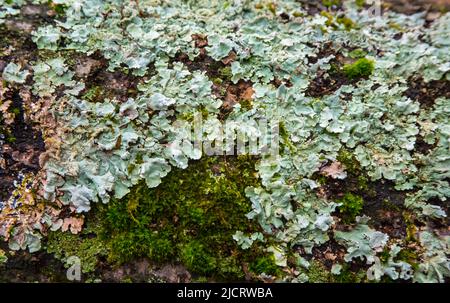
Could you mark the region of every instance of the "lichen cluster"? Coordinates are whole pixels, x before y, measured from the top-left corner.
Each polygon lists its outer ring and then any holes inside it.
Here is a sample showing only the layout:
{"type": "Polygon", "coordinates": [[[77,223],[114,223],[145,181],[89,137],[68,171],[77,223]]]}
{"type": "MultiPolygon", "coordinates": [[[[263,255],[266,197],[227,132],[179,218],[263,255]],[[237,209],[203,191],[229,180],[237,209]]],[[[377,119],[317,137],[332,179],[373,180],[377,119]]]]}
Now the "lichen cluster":
{"type": "MultiPolygon", "coordinates": [[[[107,255],[111,261],[124,262],[136,257],[147,257],[157,262],[177,260],[197,274],[242,279],[249,271],[263,279],[271,278],[286,281],[361,281],[390,279],[420,282],[444,282],[450,275],[447,199],[450,195],[449,182],[449,97],[436,97],[431,107],[407,96],[410,82],[419,77],[423,82],[450,81],[450,12],[425,25],[424,13],[409,16],[387,11],[381,16],[369,15],[359,1],[339,1],[339,11],[332,10],[336,1],[325,1],[326,13],[311,15],[297,1],[185,1],[55,0],[50,4],[57,13],[53,22],[41,25],[30,34],[39,54],[25,65],[12,59],[2,72],[5,89],[29,90],[30,115],[41,129],[47,146],[33,184],[33,203],[23,204],[37,215],[29,217],[29,211],[8,200],[0,209],[0,230],[12,249],[39,249],[41,237],[49,230],[68,229],[79,233],[84,212],[95,212],[102,216],[102,227],[110,238],[97,253],[107,255]],[[223,140],[222,123],[244,134],[246,142],[263,137],[253,124],[259,118],[280,122],[280,149],[278,155],[258,155],[252,159],[250,169],[232,157],[229,164],[216,163],[195,146],[182,144],[192,137],[190,128],[199,114],[204,122],[200,137],[211,143],[223,140]],[[135,87],[123,87],[123,83],[107,83],[122,93],[121,97],[94,83],[96,64],[108,74],[119,73],[133,80],[135,87]],[[400,219],[400,232],[380,230],[378,211],[400,219]],[[377,199],[387,189],[396,203],[377,199]],[[320,83],[330,84],[325,91],[315,91],[320,83]],[[364,276],[348,268],[357,263],[364,276]],[[242,87],[246,92],[229,93],[242,87]]],[[[20,10],[27,1],[0,1],[0,25],[10,18],[20,18],[20,10]]],[[[87,270],[92,270],[92,255],[86,254],[87,270]]],[[[225,154],[229,146],[215,145],[225,154]]],[[[65,255],[52,245],[50,251],[65,255]]]]}

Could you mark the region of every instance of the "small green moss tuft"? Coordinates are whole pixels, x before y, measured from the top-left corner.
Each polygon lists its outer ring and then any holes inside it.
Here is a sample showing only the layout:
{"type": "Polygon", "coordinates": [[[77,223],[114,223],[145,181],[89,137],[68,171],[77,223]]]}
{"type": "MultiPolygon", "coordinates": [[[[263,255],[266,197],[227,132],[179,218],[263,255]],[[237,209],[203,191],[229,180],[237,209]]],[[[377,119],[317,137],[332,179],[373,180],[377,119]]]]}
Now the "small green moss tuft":
{"type": "Polygon", "coordinates": [[[0,264],[5,263],[7,262],[8,258],[6,255],[6,254],[1,248],[0,250],[0,264]]]}
{"type": "Polygon", "coordinates": [[[320,262],[316,260],[312,260],[309,267],[307,271],[307,275],[309,279],[308,282],[315,283],[329,283],[332,279],[332,275],[325,265],[320,262]]]}
{"type": "Polygon", "coordinates": [[[273,255],[268,255],[270,256],[263,256],[250,263],[249,268],[252,271],[258,274],[262,274],[263,273],[271,275],[276,276],[280,273],[280,267],[275,263],[275,259],[273,255]]]}
{"type": "Polygon", "coordinates": [[[349,224],[355,222],[355,218],[360,214],[363,208],[364,201],[362,197],[355,195],[351,193],[346,193],[342,198],[335,201],[342,204],[339,208],[340,213],[343,215],[343,221],[344,223],[349,224]]]}
{"type": "Polygon", "coordinates": [[[415,271],[418,269],[418,264],[419,256],[417,252],[410,248],[403,248],[398,254],[395,259],[395,261],[401,261],[409,263],[415,271]]]}
{"type": "Polygon", "coordinates": [[[180,259],[187,269],[193,272],[201,274],[211,274],[215,271],[216,267],[216,260],[208,251],[205,247],[205,245],[196,240],[194,240],[182,246],[180,253],[180,259]]]}
{"type": "Polygon", "coordinates": [[[355,0],[356,5],[360,8],[363,8],[366,4],[365,0],[355,0]]]}
{"type": "Polygon", "coordinates": [[[406,226],[406,235],[405,240],[407,243],[412,242],[417,242],[417,240],[416,235],[418,230],[416,225],[414,223],[414,217],[410,212],[406,211],[403,212],[403,216],[406,226]]]}
{"type": "Polygon", "coordinates": [[[83,99],[90,102],[98,102],[102,100],[104,96],[104,92],[101,86],[93,86],[82,96],[82,100],[83,99]]]}
{"type": "Polygon", "coordinates": [[[344,65],[343,70],[344,74],[351,80],[370,76],[373,72],[375,65],[374,61],[366,58],[362,58],[351,64],[344,65]]]}
{"type": "Polygon", "coordinates": [[[405,32],[405,29],[402,28],[401,25],[398,24],[394,22],[390,22],[389,21],[388,26],[391,28],[400,32],[405,32]]]}
{"type": "Polygon", "coordinates": [[[299,17],[303,17],[306,15],[303,13],[298,11],[294,11],[292,14],[293,16],[297,18],[299,17]]]}
{"type": "Polygon", "coordinates": [[[17,138],[11,135],[9,135],[6,140],[7,140],[8,143],[15,143],[17,139],[15,139],[17,138]]]}
{"type": "Polygon", "coordinates": [[[349,31],[349,30],[357,28],[357,26],[355,22],[351,19],[345,16],[341,17],[336,18],[336,23],[343,25],[346,30],[349,31]]]}
{"type": "Polygon", "coordinates": [[[342,4],[342,0],[322,0],[322,5],[328,8],[331,8],[333,6],[338,6],[342,4]]]}
{"type": "Polygon", "coordinates": [[[332,282],[337,283],[359,283],[364,282],[366,276],[366,272],[362,269],[357,272],[353,272],[350,268],[350,266],[348,263],[344,263],[343,265],[342,263],[342,268],[339,275],[333,275],[332,282]]]}
{"type": "Polygon", "coordinates": [[[241,101],[240,102],[241,108],[245,110],[250,110],[254,107],[253,106],[252,100],[248,99],[246,99],[241,101]]]}
{"type": "Polygon", "coordinates": [[[362,49],[358,48],[358,49],[353,50],[347,55],[351,58],[355,59],[364,58],[367,54],[367,52],[362,49]]]}
{"type": "Polygon", "coordinates": [[[267,4],[267,9],[274,15],[276,15],[276,4],[273,2],[271,2],[267,4]]]}
{"type": "Polygon", "coordinates": [[[12,107],[14,108],[10,108],[10,112],[14,114],[15,115],[19,115],[20,113],[20,109],[16,107],[12,107]]]}
{"type": "Polygon", "coordinates": [[[213,77],[212,82],[217,85],[221,85],[223,82],[224,81],[220,78],[218,77],[215,78],[214,79],[213,77]]]}
{"type": "Polygon", "coordinates": [[[334,17],[330,12],[326,11],[323,11],[319,14],[322,14],[320,15],[327,18],[327,20],[325,24],[328,26],[333,26],[334,17]]]}
{"type": "Polygon", "coordinates": [[[232,74],[231,67],[227,66],[225,67],[224,67],[219,70],[219,74],[222,78],[224,80],[230,81],[232,76],[232,74]]]}
{"type": "Polygon", "coordinates": [[[337,157],[336,159],[345,166],[346,170],[348,173],[356,175],[360,173],[361,169],[360,164],[356,158],[353,153],[344,148],[342,148],[339,152],[337,157]]]}
{"type": "Polygon", "coordinates": [[[390,250],[388,246],[386,246],[379,255],[380,260],[383,264],[384,263],[388,262],[390,255],[390,250]]]}
{"type": "Polygon", "coordinates": [[[314,175],[313,176],[314,180],[321,185],[326,185],[328,181],[328,178],[325,176],[321,174],[316,174],[314,175]]]}
{"type": "Polygon", "coordinates": [[[58,16],[63,17],[65,14],[65,10],[66,12],[67,6],[64,4],[59,4],[52,2],[54,1],[49,0],[48,3],[49,7],[53,9],[56,12],[58,16]]]}

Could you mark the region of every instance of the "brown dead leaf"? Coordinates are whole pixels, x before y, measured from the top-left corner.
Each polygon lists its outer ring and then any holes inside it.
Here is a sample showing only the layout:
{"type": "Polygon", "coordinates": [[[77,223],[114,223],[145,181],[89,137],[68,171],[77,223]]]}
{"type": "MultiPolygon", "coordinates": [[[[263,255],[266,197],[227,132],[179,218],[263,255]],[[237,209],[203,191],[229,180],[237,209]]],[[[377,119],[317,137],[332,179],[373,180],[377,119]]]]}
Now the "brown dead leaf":
{"type": "Polygon", "coordinates": [[[236,57],[236,53],[233,51],[232,51],[228,54],[229,55],[221,60],[223,64],[228,65],[235,61],[236,57]]]}
{"type": "Polygon", "coordinates": [[[195,41],[195,47],[198,48],[203,48],[207,46],[208,44],[208,40],[206,35],[200,34],[194,34],[191,36],[194,41],[195,41]]]}
{"type": "Polygon", "coordinates": [[[244,100],[252,100],[253,98],[254,91],[252,87],[250,86],[251,87],[247,87],[241,95],[241,99],[244,100]]]}
{"type": "Polygon", "coordinates": [[[84,223],[84,219],[82,218],[71,217],[69,218],[65,218],[63,223],[61,229],[63,232],[69,230],[70,228],[71,233],[76,234],[80,232],[84,223]]]}
{"type": "Polygon", "coordinates": [[[75,72],[78,77],[85,77],[89,75],[94,69],[99,67],[103,64],[98,60],[97,60],[90,58],[84,58],[76,67],[76,68],[75,72]]]}
{"type": "Polygon", "coordinates": [[[336,255],[330,252],[326,252],[328,253],[325,253],[325,259],[333,261],[338,257],[336,255]]]}
{"type": "Polygon", "coordinates": [[[341,163],[339,161],[335,161],[329,165],[324,167],[320,170],[323,175],[330,177],[334,179],[345,179],[347,175],[345,171],[345,166],[341,163]]]}
{"type": "Polygon", "coordinates": [[[234,105],[238,103],[238,99],[236,95],[232,93],[228,90],[223,103],[222,106],[225,110],[230,110],[232,109],[234,105]]]}
{"type": "Polygon", "coordinates": [[[7,112],[9,108],[12,103],[12,101],[8,100],[7,101],[0,103],[0,112],[3,113],[7,113],[7,112]]]}

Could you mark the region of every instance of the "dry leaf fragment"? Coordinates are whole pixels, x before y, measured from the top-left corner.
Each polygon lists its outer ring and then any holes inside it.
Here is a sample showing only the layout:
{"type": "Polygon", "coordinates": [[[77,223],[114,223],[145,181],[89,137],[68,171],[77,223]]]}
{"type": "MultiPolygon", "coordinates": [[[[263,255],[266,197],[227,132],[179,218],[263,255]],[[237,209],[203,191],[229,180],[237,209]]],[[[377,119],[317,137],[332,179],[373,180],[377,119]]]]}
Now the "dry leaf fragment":
{"type": "Polygon", "coordinates": [[[323,175],[330,177],[334,179],[344,179],[347,177],[347,173],[345,171],[345,166],[341,163],[339,161],[335,161],[329,165],[322,168],[321,171],[323,175]]]}

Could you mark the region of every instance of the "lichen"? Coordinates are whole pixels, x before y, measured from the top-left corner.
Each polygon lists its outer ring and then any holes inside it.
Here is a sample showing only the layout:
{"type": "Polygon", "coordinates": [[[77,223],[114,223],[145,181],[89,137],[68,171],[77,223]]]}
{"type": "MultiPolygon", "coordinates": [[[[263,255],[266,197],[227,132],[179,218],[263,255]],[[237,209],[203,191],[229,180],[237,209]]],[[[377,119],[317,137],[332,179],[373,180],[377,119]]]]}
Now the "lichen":
{"type": "MultiPolygon", "coordinates": [[[[368,280],[401,279],[423,282],[443,282],[449,275],[446,239],[438,227],[424,231],[423,227],[446,225],[449,191],[449,98],[442,94],[425,107],[410,95],[410,80],[420,75],[425,83],[450,80],[449,47],[450,13],[442,14],[430,23],[423,14],[405,15],[386,11],[379,17],[368,13],[364,1],[323,1],[317,5],[325,11],[312,15],[304,4],[294,0],[276,1],[213,2],[207,1],[133,2],[85,0],[81,9],[78,1],[34,1],[48,6],[57,14],[33,25],[32,32],[15,41],[13,34],[2,25],[19,16],[26,1],[0,1],[0,20],[2,36],[0,55],[8,61],[2,73],[0,92],[3,122],[15,116],[8,104],[13,89],[29,104],[27,115],[44,134],[47,151],[41,156],[41,165],[30,190],[21,185],[8,201],[0,203],[0,233],[14,249],[39,250],[49,230],[64,229],[79,233],[86,213],[97,215],[101,223],[94,240],[55,231],[49,234],[48,249],[63,259],[78,253],[85,261],[85,271],[93,271],[98,255],[107,255],[110,262],[123,263],[142,256],[157,262],[177,261],[204,278],[243,279],[247,265],[259,279],[270,273],[287,281],[331,281],[329,266],[313,264],[308,272],[287,261],[294,251],[308,260],[318,247],[337,241],[345,250],[340,279],[364,281],[347,272],[347,267],[363,260],[368,280]],[[260,117],[278,124],[280,151],[277,155],[259,155],[251,160],[233,157],[208,157],[204,149],[189,145],[192,126],[199,116],[204,119],[200,139],[216,143],[223,139],[222,122],[245,135],[244,143],[264,138],[253,122],[260,117]],[[404,214],[406,237],[400,240],[376,229],[372,219],[362,215],[363,197],[379,202],[382,209],[404,214]],[[78,60],[100,58],[111,83],[96,81],[97,71],[79,78],[76,71],[78,60]],[[386,183],[406,197],[399,205],[378,199],[373,185],[386,183]],[[228,90],[251,83],[251,94],[238,101],[228,90]],[[14,53],[23,41],[34,42],[25,59],[14,53]],[[413,244],[417,246],[417,264],[403,252],[413,244]],[[122,78],[114,78],[119,70],[128,76],[135,86],[127,88],[122,78]],[[310,94],[314,87],[330,85],[331,89],[310,94]],[[419,147],[419,137],[430,147],[425,154],[419,147]],[[346,182],[357,187],[335,189],[346,182]],[[123,92],[118,96],[113,86],[123,92]]],[[[1,145],[14,142],[15,135],[1,125],[1,145]]],[[[216,144],[217,152],[223,155],[230,151],[226,145],[216,144]]]]}

